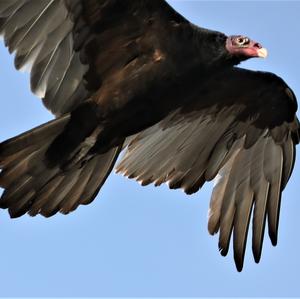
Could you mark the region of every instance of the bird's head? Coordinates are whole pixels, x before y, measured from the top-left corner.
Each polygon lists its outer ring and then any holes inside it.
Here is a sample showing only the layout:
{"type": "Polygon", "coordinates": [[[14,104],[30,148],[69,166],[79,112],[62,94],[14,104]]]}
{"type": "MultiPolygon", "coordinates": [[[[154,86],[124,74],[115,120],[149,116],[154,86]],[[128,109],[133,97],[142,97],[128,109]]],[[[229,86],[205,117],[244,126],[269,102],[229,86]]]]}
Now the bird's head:
{"type": "Polygon", "coordinates": [[[254,41],[247,37],[242,35],[231,35],[233,36],[228,36],[226,42],[226,48],[229,53],[240,60],[245,60],[250,58],[257,57],[266,58],[267,56],[267,49],[263,48],[261,44],[255,41],[254,41]]]}

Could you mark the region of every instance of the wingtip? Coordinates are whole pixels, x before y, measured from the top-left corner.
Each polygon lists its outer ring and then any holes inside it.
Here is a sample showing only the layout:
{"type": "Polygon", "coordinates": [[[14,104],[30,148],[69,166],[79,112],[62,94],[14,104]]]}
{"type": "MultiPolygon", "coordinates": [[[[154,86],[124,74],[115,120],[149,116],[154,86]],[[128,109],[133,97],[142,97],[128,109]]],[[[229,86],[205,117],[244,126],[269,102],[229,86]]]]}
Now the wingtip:
{"type": "Polygon", "coordinates": [[[241,273],[243,269],[243,264],[240,264],[236,263],[235,266],[236,264],[236,268],[239,273],[241,273]]]}
{"type": "Polygon", "coordinates": [[[208,233],[212,236],[216,234],[217,234],[219,229],[214,226],[208,226],[208,233]]]}
{"type": "Polygon", "coordinates": [[[255,263],[259,264],[258,263],[260,262],[261,256],[261,252],[259,252],[253,251],[253,255],[255,263]]]}
{"type": "Polygon", "coordinates": [[[277,246],[278,241],[277,238],[278,237],[273,237],[272,239],[271,237],[271,242],[274,247],[277,246]]]}
{"type": "Polygon", "coordinates": [[[228,247],[225,247],[220,244],[219,245],[219,251],[221,255],[225,257],[228,253],[228,247]]]}
{"type": "Polygon", "coordinates": [[[262,245],[263,245],[261,241],[258,245],[254,240],[252,244],[252,249],[253,257],[256,264],[257,262],[257,265],[260,261],[262,253],[262,245]]]}
{"type": "Polygon", "coordinates": [[[269,232],[269,236],[271,241],[271,243],[274,247],[277,246],[278,240],[278,236],[277,232],[269,232]]]}
{"type": "Polygon", "coordinates": [[[235,263],[237,271],[240,272],[243,270],[244,260],[244,256],[239,255],[241,254],[236,254],[235,252],[234,257],[235,263]]]}
{"type": "Polygon", "coordinates": [[[17,210],[10,208],[8,210],[11,220],[12,219],[18,218],[24,215],[25,213],[26,215],[26,210],[22,209],[18,210],[20,209],[15,209],[17,210]]]}

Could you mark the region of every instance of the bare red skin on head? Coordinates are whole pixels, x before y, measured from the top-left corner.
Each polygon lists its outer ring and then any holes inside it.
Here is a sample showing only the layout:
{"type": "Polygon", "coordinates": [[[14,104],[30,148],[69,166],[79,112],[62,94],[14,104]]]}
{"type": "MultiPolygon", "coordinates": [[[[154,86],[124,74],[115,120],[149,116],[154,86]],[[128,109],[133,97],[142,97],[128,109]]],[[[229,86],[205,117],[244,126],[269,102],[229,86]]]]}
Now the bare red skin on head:
{"type": "Polygon", "coordinates": [[[237,39],[242,38],[248,38],[240,35],[234,35],[232,36],[228,36],[226,43],[226,49],[227,49],[229,53],[235,56],[244,57],[245,59],[255,57],[259,57],[258,49],[262,49],[262,45],[259,43],[250,39],[249,38],[249,43],[246,44],[248,45],[242,45],[242,46],[237,43],[237,39]]]}

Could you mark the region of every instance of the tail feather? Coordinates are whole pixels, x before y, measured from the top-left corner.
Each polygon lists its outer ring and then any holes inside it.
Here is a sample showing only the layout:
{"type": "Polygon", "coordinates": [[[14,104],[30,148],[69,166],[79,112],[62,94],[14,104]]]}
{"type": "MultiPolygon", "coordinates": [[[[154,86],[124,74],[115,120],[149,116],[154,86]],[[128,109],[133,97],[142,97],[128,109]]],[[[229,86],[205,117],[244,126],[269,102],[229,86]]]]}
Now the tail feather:
{"type": "Polygon", "coordinates": [[[56,137],[58,132],[62,132],[63,129],[67,123],[70,118],[70,114],[66,114],[66,115],[46,123],[17,136],[12,138],[5,141],[0,144],[0,163],[1,167],[6,160],[12,159],[14,155],[20,155],[22,151],[27,150],[32,146],[32,150],[34,149],[38,149],[46,140],[49,144],[56,137]]]}
{"type": "Polygon", "coordinates": [[[31,209],[29,213],[33,216],[39,212],[46,217],[49,217],[57,213],[61,208],[61,203],[62,203],[64,199],[70,191],[76,184],[79,178],[80,172],[80,170],[76,170],[78,171],[73,171],[69,176],[65,177],[64,176],[62,180],[60,180],[55,190],[56,191],[49,194],[48,193],[48,197],[43,198],[41,197],[39,201],[37,201],[31,209]]]}
{"type": "MultiPolygon", "coordinates": [[[[63,161],[64,165],[57,163],[54,165],[47,160],[47,150],[54,144],[57,137],[62,135],[70,119],[70,115],[66,115],[52,121],[6,141],[0,144],[0,187],[5,189],[0,200],[0,208],[8,209],[11,217],[18,217],[28,212],[32,216],[39,214],[49,217],[58,212],[68,213],[74,210],[81,204],[87,204],[93,201],[101,187],[110,173],[122,148],[122,145],[112,148],[105,153],[101,154],[96,154],[80,161],[76,164],[70,155],[71,162],[69,167],[65,167],[66,160],[64,155],[63,161]]],[[[82,148],[87,145],[83,142],[77,145],[72,152],[80,152],[82,148]]]]}
{"type": "Polygon", "coordinates": [[[104,155],[100,155],[95,165],[94,173],[91,177],[87,184],[85,189],[81,197],[81,199],[80,204],[87,205],[91,203],[94,199],[106,180],[108,176],[112,170],[115,164],[120,152],[122,151],[122,145],[117,148],[115,148],[111,151],[114,151],[109,155],[111,156],[107,156],[104,158],[99,158],[103,156],[104,155]],[[102,169],[107,169],[107,172],[103,172],[102,169]]]}

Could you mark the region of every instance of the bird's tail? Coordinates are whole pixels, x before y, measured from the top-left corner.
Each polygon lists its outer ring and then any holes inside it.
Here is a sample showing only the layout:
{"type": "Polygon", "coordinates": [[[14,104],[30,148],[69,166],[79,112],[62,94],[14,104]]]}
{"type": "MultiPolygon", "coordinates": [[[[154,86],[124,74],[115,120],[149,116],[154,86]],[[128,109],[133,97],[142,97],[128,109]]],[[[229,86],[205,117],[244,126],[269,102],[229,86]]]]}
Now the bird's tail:
{"type": "Polygon", "coordinates": [[[85,134],[98,131],[91,127],[84,133],[80,132],[81,136],[71,133],[65,133],[70,123],[71,115],[65,115],[4,142],[0,144],[0,187],[4,189],[0,202],[0,208],[8,208],[11,217],[18,217],[28,212],[32,216],[39,213],[47,217],[51,216],[58,212],[67,213],[74,210],[81,204],[88,204],[93,200],[110,173],[121,150],[121,146],[115,147],[100,155],[91,155],[85,157],[88,145],[85,134]]]}

